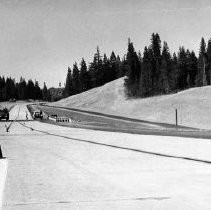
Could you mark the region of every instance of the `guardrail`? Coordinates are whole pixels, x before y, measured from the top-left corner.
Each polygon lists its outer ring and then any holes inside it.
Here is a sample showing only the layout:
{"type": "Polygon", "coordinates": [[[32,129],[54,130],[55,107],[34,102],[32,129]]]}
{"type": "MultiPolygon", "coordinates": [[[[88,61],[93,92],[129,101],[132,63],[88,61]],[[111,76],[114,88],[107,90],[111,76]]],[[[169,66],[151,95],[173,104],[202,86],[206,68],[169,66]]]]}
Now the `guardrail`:
{"type": "Polygon", "coordinates": [[[56,120],[56,122],[69,122],[71,120],[67,117],[57,117],[56,120]]]}
{"type": "Polygon", "coordinates": [[[68,123],[73,121],[69,118],[67,117],[50,117],[47,119],[54,121],[55,122],[57,122],[68,123]]]}

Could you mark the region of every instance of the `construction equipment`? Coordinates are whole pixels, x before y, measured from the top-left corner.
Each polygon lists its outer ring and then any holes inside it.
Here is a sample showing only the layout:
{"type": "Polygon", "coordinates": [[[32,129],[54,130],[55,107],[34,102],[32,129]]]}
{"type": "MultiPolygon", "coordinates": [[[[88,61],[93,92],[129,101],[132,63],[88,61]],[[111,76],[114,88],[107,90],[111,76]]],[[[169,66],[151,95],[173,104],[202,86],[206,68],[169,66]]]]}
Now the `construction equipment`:
{"type": "Polygon", "coordinates": [[[0,109],[0,120],[5,119],[8,121],[9,119],[9,110],[6,108],[2,109],[0,109]]]}
{"type": "Polygon", "coordinates": [[[33,119],[43,119],[43,115],[42,111],[36,110],[38,111],[34,111],[33,114],[33,119]]]}

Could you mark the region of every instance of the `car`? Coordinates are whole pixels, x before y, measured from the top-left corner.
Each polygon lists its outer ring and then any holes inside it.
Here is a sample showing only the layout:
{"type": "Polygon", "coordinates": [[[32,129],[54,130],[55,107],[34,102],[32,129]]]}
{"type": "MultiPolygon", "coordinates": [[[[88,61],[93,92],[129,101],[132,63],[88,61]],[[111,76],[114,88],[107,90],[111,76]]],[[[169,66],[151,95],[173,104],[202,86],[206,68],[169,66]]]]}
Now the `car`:
{"type": "Polygon", "coordinates": [[[33,112],[33,119],[43,119],[43,114],[41,110],[37,110],[33,112]]]}
{"type": "Polygon", "coordinates": [[[6,108],[2,109],[0,109],[0,121],[2,119],[6,119],[8,122],[9,118],[9,110],[6,108]]]}

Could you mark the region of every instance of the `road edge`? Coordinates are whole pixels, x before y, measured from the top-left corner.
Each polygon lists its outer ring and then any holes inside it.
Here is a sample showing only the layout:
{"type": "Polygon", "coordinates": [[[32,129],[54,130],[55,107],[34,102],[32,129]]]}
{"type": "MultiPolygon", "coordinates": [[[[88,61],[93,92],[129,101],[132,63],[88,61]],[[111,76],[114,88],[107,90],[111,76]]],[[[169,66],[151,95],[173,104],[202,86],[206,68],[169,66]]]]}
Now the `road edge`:
{"type": "Polygon", "coordinates": [[[3,194],[5,186],[7,172],[8,164],[8,159],[4,158],[2,159],[0,159],[0,210],[2,210],[3,200],[3,194]]]}

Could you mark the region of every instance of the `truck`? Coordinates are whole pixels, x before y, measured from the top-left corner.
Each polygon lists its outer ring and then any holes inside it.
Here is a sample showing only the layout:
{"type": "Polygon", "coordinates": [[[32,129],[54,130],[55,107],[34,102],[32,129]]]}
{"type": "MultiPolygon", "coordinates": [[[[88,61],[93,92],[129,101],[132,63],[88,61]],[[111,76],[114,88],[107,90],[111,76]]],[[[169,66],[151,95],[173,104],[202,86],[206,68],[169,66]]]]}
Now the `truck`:
{"type": "Polygon", "coordinates": [[[6,108],[2,108],[4,109],[0,109],[0,120],[5,119],[7,122],[9,119],[9,110],[6,108]]]}

